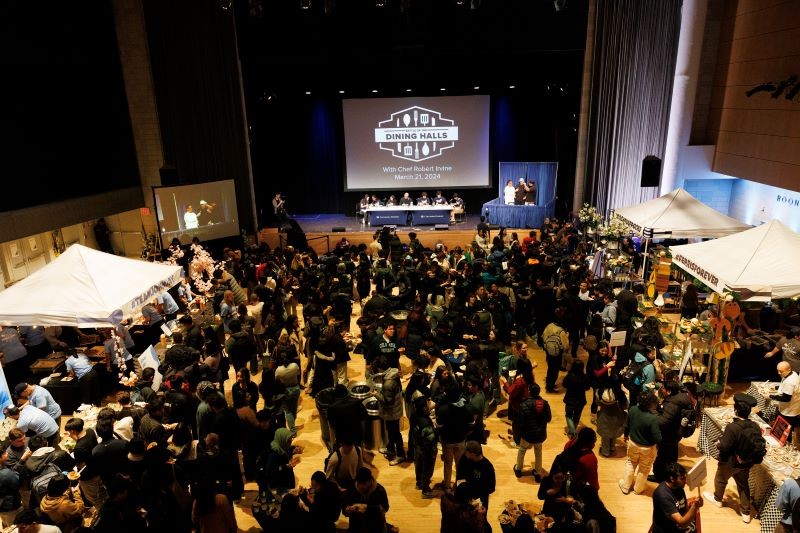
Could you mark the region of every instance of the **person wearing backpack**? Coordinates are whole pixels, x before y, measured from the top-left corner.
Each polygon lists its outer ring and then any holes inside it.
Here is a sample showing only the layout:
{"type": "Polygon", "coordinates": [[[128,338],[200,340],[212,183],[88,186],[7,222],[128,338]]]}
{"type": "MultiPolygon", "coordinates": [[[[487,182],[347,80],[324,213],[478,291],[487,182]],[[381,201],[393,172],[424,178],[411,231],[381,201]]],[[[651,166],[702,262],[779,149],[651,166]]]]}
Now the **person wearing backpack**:
{"type": "Polygon", "coordinates": [[[513,471],[518,478],[522,476],[525,455],[528,449],[533,448],[535,461],[532,475],[537,482],[541,483],[542,463],[542,444],[547,438],[547,424],[553,419],[549,403],[540,396],[541,390],[539,384],[533,383],[529,387],[530,395],[522,401],[518,410],[517,421],[519,437],[517,459],[513,471]]]}
{"type": "Polygon", "coordinates": [[[684,385],[686,391],[681,391],[680,383],[671,382],[666,385],[665,389],[669,395],[662,404],[659,416],[659,423],[662,439],[658,446],[658,451],[653,467],[653,475],[648,477],[648,481],[659,483],[664,481],[666,468],[669,464],[678,462],[679,452],[679,443],[682,439],[692,435],[697,426],[701,416],[697,384],[689,382],[684,385]]]}
{"type": "Polygon", "coordinates": [[[637,403],[637,395],[648,385],[655,382],[655,369],[652,362],[655,357],[655,351],[645,346],[633,343],[629,349],[635,353],[633,361],[623,369],[620,376],[623,385],[628,389],[629,395],[629,401],[631,405],[637,403]]]}
{"type": "Polygon", "coordinates": [[[542,335],[543,341],[543,347],[546,355],[547,369],[545,381],[545,390],[549,393],[554,393],[558,392],[556,385],[557,378],[562,366],[563,355],[569,348],[569,340],[567,332],[559,325],[555,322],[552,322],[547,325],[542,335]]]}
{"type": "Polygon", "coordinates": [[[757,405],[757,401],[752,396],[742,393],[735,393],[734,398],[734,421],[727,425],[721,438],[717,441],[716,445],[719,451],[719,461],[714,483],[715,489],[713,493],[706,491],[702,494],[709,502],[719,508],[723,506],[724,493],[729,479],[733,477],[736,484],[739,496],[739,506],[743,523],[749,523],[751,519],[749,473],[752,466],[761,463],[766,453],[766,442],[758,425],[754,422],[749,420],[751,409],[757,405]]]}
{"type": "Polygon", "coordinates": [[[338,444],[325,460],[324,465],[325,474],[328,479],[336,482],[342,491],[352,490],[355,486],[355,481],[357,472],[365,463],[362,449],[358,446],[348,437],[341,438],[338,444]]]}

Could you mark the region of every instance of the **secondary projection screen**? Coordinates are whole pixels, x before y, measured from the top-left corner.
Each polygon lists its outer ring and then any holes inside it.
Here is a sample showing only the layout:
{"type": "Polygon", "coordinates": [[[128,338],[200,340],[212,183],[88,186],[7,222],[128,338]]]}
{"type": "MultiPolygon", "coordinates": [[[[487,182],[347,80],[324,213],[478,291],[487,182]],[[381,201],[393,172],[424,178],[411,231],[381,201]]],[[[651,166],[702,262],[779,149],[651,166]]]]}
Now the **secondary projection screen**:
{"type": "Polygon", "coordinates": [[[467,96],[371,99],[343,99],[343,110],[346,162],[345,190],[357,191],[421,189],[474,188],[490,186],[489,163],[489,123],[490,101],[487,95],[467,96]]]}
{"type": "Polygon", "coordinates": [[[187,245],[196,236],[203,240],[208,240],[238,235],[240,231],[234,185],[234,180],[223,180],[198,184],[168,187],[154,187],[153,190],[162,248],[168,247],[173,238],[178,238],[182,244],[187,245]]]}

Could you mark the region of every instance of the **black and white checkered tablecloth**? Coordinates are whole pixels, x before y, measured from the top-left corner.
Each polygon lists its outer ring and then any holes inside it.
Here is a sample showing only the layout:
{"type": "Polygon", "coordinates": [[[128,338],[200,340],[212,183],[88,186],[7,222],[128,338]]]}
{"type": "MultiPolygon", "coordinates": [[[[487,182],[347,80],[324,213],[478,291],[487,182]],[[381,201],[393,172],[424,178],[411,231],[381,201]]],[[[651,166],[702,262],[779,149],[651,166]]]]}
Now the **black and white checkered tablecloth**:
{"type": "MultiPolygon", "coordinates": [[[[780,486],[776,481],[770,471],[764,464],[755,465],[750,469],[749,480],[752,507],[757,511],[757,516],[760,520],[760,533],[772,533],[781,516],[775,504],[780,486]]],[[[723,435],[723,429],[719,420],[707,413],[708,409],[704,409],[698,440],[698,449],[707,457],[718,459],[719,453],[715,445],[716,441],[723,435]]],[[[713,480],[707,480],[713,484],[713,480]]]]}
{"type": "Polygon", "coordinates": [[[757,406],[760,410],[762,418],[771,423],[775,418],[777,410],[776,404],[766,397],[762,395],[760,386],[767,382],[752,382],[746,393],[754,397],[757,402],[757,406]]]}

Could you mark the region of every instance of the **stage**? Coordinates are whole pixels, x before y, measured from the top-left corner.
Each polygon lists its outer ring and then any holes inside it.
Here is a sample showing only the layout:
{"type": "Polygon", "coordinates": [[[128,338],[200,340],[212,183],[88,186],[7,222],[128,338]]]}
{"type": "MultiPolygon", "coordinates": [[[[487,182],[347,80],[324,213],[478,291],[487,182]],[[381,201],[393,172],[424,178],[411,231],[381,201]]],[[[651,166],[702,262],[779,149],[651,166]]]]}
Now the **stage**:
{"type": "MultiPolygon", "coordinates": [[[[369,244],[373,239],[373,234],[380,229],[380,226],[369,227],[361,223],[361,218],[339,214],[305,214],[292,217],[304,231],[309,245],[318,253],[324,253],[333,249],[343,236],[352,244],[357,245],[362,243],[369,244]]],[[[455,246],[468,247],[474,239],[480,216],[476,214],[466,214],[466,221],[448,225],[446,230],[437,230],[435,225],[407,226],[397,226],[397,232],[403,242],[408,242],[408,233],[414,231],[424,246],[433,248],[438,241],[450,248],[455,246]]],[[[283,246],[286,241],[286,234],[279,232],[277,227],[263,228],[259,233],[259,242],[266,242],[270,247],[283,246]]],[[[530,230],[508,228],[509,232],[517,231],[520,240],[526,236],[530,230]]],[[[496,235],[498,229],[492,229],[491,236],[496,235]]]]}

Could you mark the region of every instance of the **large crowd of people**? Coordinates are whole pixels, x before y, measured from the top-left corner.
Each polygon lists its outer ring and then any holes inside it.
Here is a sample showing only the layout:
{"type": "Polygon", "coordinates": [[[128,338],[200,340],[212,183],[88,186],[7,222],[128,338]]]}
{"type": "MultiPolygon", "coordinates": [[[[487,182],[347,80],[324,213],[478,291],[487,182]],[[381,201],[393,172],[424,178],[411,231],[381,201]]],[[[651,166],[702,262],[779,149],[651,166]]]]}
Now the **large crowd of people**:
{"type": "MultiPolygon", "coordinates": [[[[256,481],[264,508],[279,507],[279,516],[256,516],[276,531],[334,530],[342,515],[353,533],[397,531],[386,519],[390,497],[372,473],[374,453],[365,447],[366,406],[347,391],[355,366],[364,371],[389,438],[380,451],[392,466],[411,461],[420,498],[441,498],[441,531],[490,531],[486,513],[498,473],[483,448],[489,434],[483,420],[507,401],[510,430],[503,438],[518,448],[514,476],[533,475],[545,513],[555,519],[554,531],[614,532],[617,522],[599,497],[598,455],[627,462],[620,492],[639,494],[653,481],[653,532],[685,531],[702,502],[684,496],[685,470],[679,463],[679,440],[691,435],[699,423],[703,391],[692,383],[684,385],[663,365],[658,351],[665,345],[656,320],[638,315],[637,297],[644,287],[615,289],[609,279],[595,279],[586,262],[589,249],[573,224],[547,220],[544,227],[521,238],[502,229],[492,237],[486,224],[479,225],[474,241],[465,247],[423,246],[412,232],[406,242],[389,228],[375,234],[373,244],[353,246],[344,239],[330,254],[318,255],[311,249],[257,247],[223,251],[224,266],[215,271],[206,294],[198,297],[191,278],[143,309],[146,343],[157,342],[163,324],[175,319],[179,327],[156,372],[163,378],[157,387],[154,368],[145,368],[128,387],[114,382],[116,409],[101,408],[94,428],[63,412],[44,387],[23,381],[9,371],[15,404],[4,413],[17,421],[0,456],[0,520],[21,530],[37,523],[43,532],[52,524],[63,531],[92,530],[237,531],[233,504],[242,497],[245,480],[256,481]],[[301,394],[315,399],[330,425],[321,434],[330,452],[304,489],[294,470],[305,451],[293,441],[304,429],[296,417],[301,394]],[[566,422],[563,452],[543,458],[543,443],[562,434],[549,426],[557,397],[562,396],[566,422]],[[528,342],[545,351],[546,371],[537,377],[528,342]],[[610,350],[608,341],[611,331],[626,331],[626,344],[610,350]],[[580,423],[589,392],[592,429],[580,423]],[[60,428],[62,421],[73,453],[65,453],[60,428]],[[443,479],[433,479],[436,462],[443,461],[443,479]],[[625,437],[626,453],[616,451],[619,437],[625,437]],[[534,461],[528,469],[525,453],[532,448],[534,461]],[[355,304],[362,311],[353,324],[355,304]],[[196,312],[210,305],[210,315],[196,312]]],[[[75,348],[84,332],[57,337],[34,328],[25,330],[25,346],[3,327],[2,351],[11,355],[18,346],[30,353],[75,348]]],[[[746,470],[734,438],[726,435],[719,444],[721,457],[736,457],[741,463],[718,469],[714,495],[705,495],[717,505],[729,477],[734,477],[740,490],[742,519],[748,521],[746,470]]],[[[105,342],[107,375],[130,373],[137,343],[121,328],[100,332],[105,342]]],[[[106,403],[109,391],[90,376],[102,370],[74,351],[66,367],[79,381],[89,380],[86,403],[106,403]]],[[[780,503],[789,515],[800,489],[787,487],[780,503]]],[[[746,399],[736,398],[737,417],[748,417],[746,399]]],[[[174,254],[178,262],[191,272],[190,254],[174,254]]]]}

